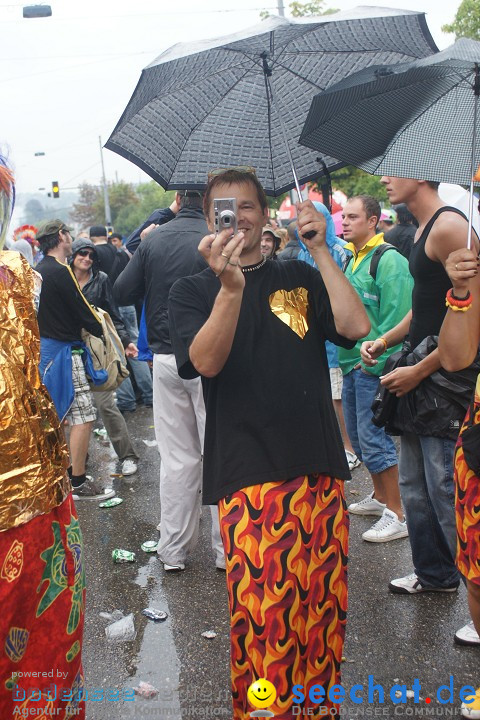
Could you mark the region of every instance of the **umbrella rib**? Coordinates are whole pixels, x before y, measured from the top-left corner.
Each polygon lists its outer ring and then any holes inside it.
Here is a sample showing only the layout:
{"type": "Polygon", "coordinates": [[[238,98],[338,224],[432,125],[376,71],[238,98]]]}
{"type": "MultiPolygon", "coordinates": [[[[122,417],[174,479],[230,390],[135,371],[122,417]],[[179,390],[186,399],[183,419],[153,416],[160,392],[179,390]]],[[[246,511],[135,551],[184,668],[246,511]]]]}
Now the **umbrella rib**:
{"type": "MultiPolygon", "coordinates": [[[[222,96],[209,110],[207,114],[200,120],[196,124],[192,129],[188,137],[186,138],[181,151],[178,155],[177,159],[173,168],[170,174],[170,182],[179,162],[184,149],[187,143],[190,139],[193,134],[196,130],[205,120],[218,105],[224,100],[226,96],[222,96]]],[[[240,78],[239,77],[229,90],[230,93],[236,86],[245,76],[249,71],[248,67],[240,78]]]]}
{"type": "Polygon", "coordinates": [[[270,160],[272,176],[272,186],[275,187],[275,175],[273,161],[272,135],[271,132],[271,104],[269,94],[269,86],[267,77],[264,73],[264,79],[266,95],[267,102],[268,122],[268,136],[270,152],[270,160]]]}
{"type": "Polygon", "coordinates": [[[300,75],[300,74],[279,62],[277,60],[274,64],[280,66],[284,70],[288,72],[302,81],[309,84],[320,91],[324,91],[325,87],[318,85],[307,78],[300,75]]]}

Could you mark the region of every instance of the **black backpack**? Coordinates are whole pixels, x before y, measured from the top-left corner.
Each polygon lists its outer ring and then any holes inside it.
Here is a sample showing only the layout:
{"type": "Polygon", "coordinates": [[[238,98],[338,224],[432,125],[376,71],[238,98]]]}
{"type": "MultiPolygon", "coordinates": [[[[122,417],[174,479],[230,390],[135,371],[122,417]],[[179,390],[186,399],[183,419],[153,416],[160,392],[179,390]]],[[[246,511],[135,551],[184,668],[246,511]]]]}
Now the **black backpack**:
{"type": "MultiPolygon", "coordinates": [[[[376,278],[378,267],[380,260],[384,253],[390,250],[396,250],[398,253],[398,249],[394,246],[388,243],[384,242],[376,248],[371,258],[369,272],[369,273],[375,282],[376,278]]],[[[348,266],[353,256],[351,254],[346,260],[343,266],[343,272],[345,273],[348,266]]]]}

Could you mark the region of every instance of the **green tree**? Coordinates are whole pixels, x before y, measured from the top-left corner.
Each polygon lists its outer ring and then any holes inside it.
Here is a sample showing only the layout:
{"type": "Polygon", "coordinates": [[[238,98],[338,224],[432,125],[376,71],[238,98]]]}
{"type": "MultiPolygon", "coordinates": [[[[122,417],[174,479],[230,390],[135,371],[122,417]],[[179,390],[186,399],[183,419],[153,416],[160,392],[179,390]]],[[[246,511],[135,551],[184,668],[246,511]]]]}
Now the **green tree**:
{"type": "MultiPolygon", "coordinates": [[[[116,227],[117,218],[120,212],[126,207],[139,205],[139,199],[132,184],[121,182],[108,184],[109,201],[111,213],[112,224],[116,227]]],[[[103,192],[100,191],[94,203],[94,208],[96,212],[97,216],[101,218],[100,222],[105,223],[105,209],[103,192]]]]}
{"type": "Polygon", "coordinates": [[[461,37],[466,37],[480,42],[480,4],[479,0],[462,0],[452,23],[442,26],[442,31],[446,33],[454,33],[457,39],[461,37]]]}
{"type": "MultiPolygon", "coordinates": [[[[292,17],[300,17],[331,14],[339,11],[333,8],[327,9],[324,8],[325,0],[310,0],[302,3],[298,0],[293,0],[289,5],[289,9],[292,17]]],[[[262,10],[260,14],[261,19],[266,19],[272,15],[266,10],[262,10]]]]}
{"type": "Polygon", "coordinates": [[[384,203],[388,201],[385,186],[381,183],[379,178],[353,166],[347,166],[331,173],[331,179],[333,188],[343,191],[349,197],[356,195],[365,194],[373,196],[379,201],[384,203]]]}
{"type": "Polygon", "coordinates": [[[325,0],[313,0],[302,3],[297,0],[293,0],[290,4],[289,7],[292,17],[300,17],[331,14],[337,12],[337,9],[324,9],[325,0]]]}
{"type": "Polygon", "coordinates": [[[86,183],[79,185],[79,199],[77,203],[74,203],[73,208],[70,213],[70,217],[72,221],[79,224],[82,229],[97,224],[104,222],[104,213],[99,213],[98,204],[100,201],[100,191],[99,187],[86,183]]]}
{"type": "Polygon", "coordinates": [[[137,185],[135,191],[137,202],[125,204],[115,217],[114,225],[116,230],[124,235],[128,235],[137,227],[142,224],[155,209],[169,207],[175,198],[176,191],[165,191],[154,181],[137,185]]]}

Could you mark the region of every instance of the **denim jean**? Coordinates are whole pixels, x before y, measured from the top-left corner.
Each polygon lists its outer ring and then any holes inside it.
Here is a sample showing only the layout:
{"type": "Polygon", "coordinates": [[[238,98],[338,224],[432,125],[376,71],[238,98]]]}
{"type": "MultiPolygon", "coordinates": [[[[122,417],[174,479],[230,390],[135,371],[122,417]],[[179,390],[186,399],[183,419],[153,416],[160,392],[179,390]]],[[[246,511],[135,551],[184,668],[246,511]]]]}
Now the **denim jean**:
{"type": "MultiPolygon", "coordinates": [[[[136,359],[129,358],[128,363],[130,369],[134,376],[136,384],[140,392],[144,404],[152,405],[153,401],[153,389],[151,372],[147,363],[136,359]]],[[[125,410],[134,410],[136,406],[136,400],[135,395],[131,381],[127,378],[116,391],[117,403],[120,409],[125,410]]],[[[138,327],[136,313],[134,306],[125,306],[119,308],[120,314],[132,342],[136,343],[138,339],[138,327]]]]}
{"type": "Polygon", "coordinates": [[[391,437],[386,434],[384,428],[377,428],[372,422],[372,412],[371,408],[378,386],[378,377],[357,369],[344,375],[343,380],[342,402],[347,432],[357,456],[363,461],[370,473],[376,474],[396,465],[398,460],[394,443],[391,437]]]}
{"type": "Polygon", "coordinates": [[[421,436],[411,433],[406,433],[401,437],[399,473],[399,485],[406,516],[415,572],[423,585],[433,587],[449,587],[459,583],[459,574],[454,561],[457,543],[454,504],[453,463],[455,440],[421,436]]]}

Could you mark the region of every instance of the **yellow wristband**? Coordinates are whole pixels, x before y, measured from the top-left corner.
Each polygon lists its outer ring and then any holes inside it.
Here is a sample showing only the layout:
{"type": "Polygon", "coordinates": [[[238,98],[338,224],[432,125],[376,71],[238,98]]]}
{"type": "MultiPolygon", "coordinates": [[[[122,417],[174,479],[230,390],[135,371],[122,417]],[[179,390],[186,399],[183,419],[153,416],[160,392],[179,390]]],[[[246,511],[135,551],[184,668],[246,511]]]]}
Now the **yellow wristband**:
{"type": "Polygon", "coordinates": [[[388,348],[388,344],[385,338],[385,337],[381,336],[383,337],[378,338],[379,341],[383,342],[384,346],[384,348],[383,352],[385,352],[388,348]]]}

